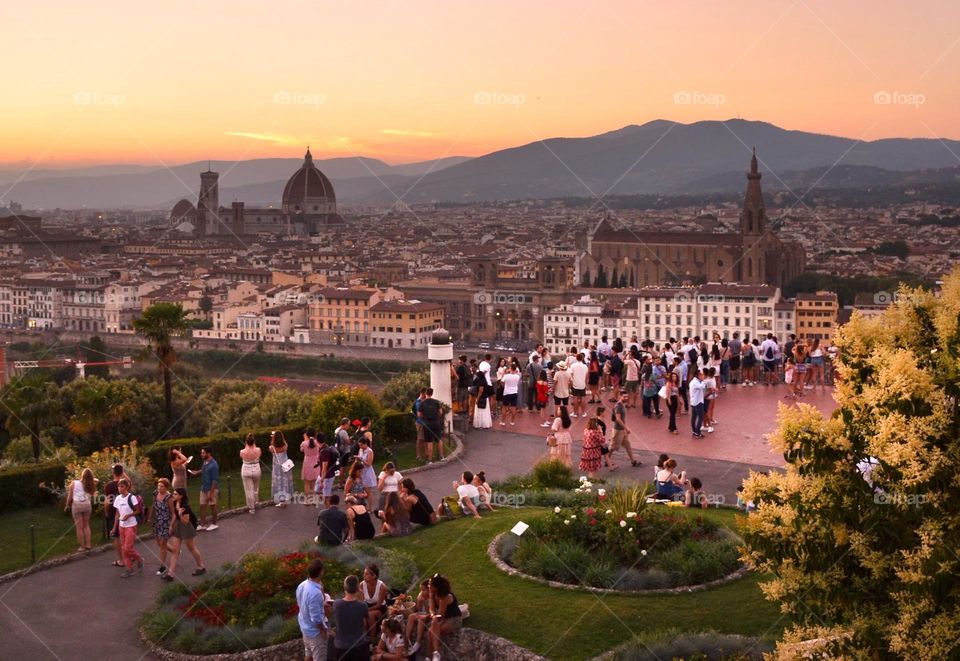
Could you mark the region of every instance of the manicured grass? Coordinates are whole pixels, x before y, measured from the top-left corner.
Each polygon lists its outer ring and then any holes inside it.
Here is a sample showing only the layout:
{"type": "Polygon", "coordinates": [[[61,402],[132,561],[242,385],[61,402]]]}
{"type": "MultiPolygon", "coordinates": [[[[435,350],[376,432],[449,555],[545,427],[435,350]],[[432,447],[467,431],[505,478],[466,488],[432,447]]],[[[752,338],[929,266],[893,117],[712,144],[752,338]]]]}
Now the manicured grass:
{"type": "MultiPolygon", "coordinates": [[[[699,593],[643,596],[599,595],[553,588],[510,576],[497,569],[487,557],[486,548],[493,537],[508,530],[519,520],[527,520],[548,510],[531,508],[517,510],[504,508],[477,521],[466,518],[422,530],[407,538],[381,540],[382,545],[411,553],[416,559],[422,574],[428,576],[438,572],[448,577],[459,600],[470,604],[471,618],[466,622],[469,626],[494,633],[552,659],[580,660],[592,657],[628,641],[635,635],[663,632],[715,630],[719,632],[777,638],[789,622],[782,620],[775,604],[764,599],[758,587],[758,578],[752,574],[729,585],[699,593]]],[[[725,526],[734,526],[734,511],[713,509],[697,511],[725,526]]]]}
{"type": "MultiPolygon", "coordinates": [[[[393,461],[401,473],[406,469],[413,467],[426,465],[426,462],[416,460],[416,448],[414,443],[403,443],[389,446],[391,451],[392,456],[387,457],[385,453],[376,454],[376,447],[375,452],[374,466],[378,474],[383,465],[387,461],[393,461]]],[[[456,448],[452,442],[444,441],[444,456],[448,455],[456,448]]],[[[439,460],[438,449],[435,445],[434,450],[434,461],[439,460]]]]}

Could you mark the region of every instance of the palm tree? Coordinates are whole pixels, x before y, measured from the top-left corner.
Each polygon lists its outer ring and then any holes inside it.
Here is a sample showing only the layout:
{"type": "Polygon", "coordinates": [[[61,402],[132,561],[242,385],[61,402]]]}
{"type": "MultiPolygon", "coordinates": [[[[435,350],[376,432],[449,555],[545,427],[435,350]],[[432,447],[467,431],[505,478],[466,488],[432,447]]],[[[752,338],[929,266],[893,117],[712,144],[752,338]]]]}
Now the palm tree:
{"type": "Polygon", "coordinates": [[[180,304],[158,302],[148,307],[139,318],[134,319],[133,325],[136,333],[148,341],[151,352],[157,357],[161,374],[163,379],[166,419],[169,433],[173,418],[172,399],[171,368],[178,358],[172,344],[172,338],[186,335],[188,327],[184,310],[180,304]]]}

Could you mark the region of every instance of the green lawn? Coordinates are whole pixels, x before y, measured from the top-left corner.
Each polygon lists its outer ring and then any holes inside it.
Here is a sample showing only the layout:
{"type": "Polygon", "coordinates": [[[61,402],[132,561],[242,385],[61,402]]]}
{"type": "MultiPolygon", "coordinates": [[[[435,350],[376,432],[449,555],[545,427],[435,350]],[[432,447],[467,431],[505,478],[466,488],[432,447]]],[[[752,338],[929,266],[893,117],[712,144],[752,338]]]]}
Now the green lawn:
{"type": "MultiPolygon", "coordinates": [[[[763,599],[754,574],[729,585],[699,593],[654,596],[596,595],[553,588],[506,575],[495,567],[486,555],[487,545],[494,536],[511,528],[518,520],[529,519],[547,510],[528,508],[513,510],[504,508],[477,521],[465,519],[444,523],[406,538],[382,540],[385,546],[408,552],[416,558],[422,574],[431,575],[439,571],[449,578],[459,600],[470,604],[471,618],[466,622],[469,626],[494,633],[552,659],[580,660],[592,657],[628,641],[635,635],[672,631],[697,632],[707,630],[777,639],[788,622],[780,618],[777,606],[763,599]]],[[[705,510],[702,514],[727,526],[733,526],[734,512],[727,510],[705,510]]]]}

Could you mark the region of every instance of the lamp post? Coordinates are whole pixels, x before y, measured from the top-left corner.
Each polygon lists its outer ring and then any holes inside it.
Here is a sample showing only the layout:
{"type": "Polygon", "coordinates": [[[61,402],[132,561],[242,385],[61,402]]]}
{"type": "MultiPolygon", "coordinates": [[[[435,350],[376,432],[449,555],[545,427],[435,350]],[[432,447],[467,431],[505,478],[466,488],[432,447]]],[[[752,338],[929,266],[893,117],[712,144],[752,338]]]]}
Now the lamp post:
{"type": "Polygon", "coordinates": [[[449,432],[451,428],[452,415],[451,367],[453,359],[453,346],[450,341],[450,333],[441,327],[433,332],[428,349],[428,358],[430,365],[430,383],[433,390],[433,397],[450,408],[444,418],[444,429],[449,432]]]}

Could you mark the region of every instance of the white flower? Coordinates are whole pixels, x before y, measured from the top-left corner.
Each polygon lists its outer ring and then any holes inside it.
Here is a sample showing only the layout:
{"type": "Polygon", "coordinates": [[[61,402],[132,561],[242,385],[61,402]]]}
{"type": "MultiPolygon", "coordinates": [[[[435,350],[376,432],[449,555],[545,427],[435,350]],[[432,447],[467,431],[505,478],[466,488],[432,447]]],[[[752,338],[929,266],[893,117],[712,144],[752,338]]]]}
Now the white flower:
{"type": "Polygon", "coordinates": [[[607,509],[605,512],[605,514],[610,514],[612,513],[612,509],[607,509]]]}
{"type": "Polygon", "coordinates": [[[627,526],[627,522],[625,520],[621,520],[620,522],[620,526],[622,527],[626,527],[627,526]]]}
{"type": "Polygon", "coordinates": [[[606,494],[606,493],[605,489],[601,488],[599,488],[597,494],[598,492],[598,496],[605,496],[606,494]]]}
{"type": "Polygon", "coordinates": [[[635,512],[628,512],[626,515],[627,518],[633,518],[637,516],[637,513],[635,512]]]}
{"type": "Polygon", "coordinates": [[[647,551],[645,550],[641,550],[641,554],[642,556],[646,556],[647,555],[647,551]]]}
{"type": "Polygon", "coordinates": [[[557,505],[554,509],[554,512],[559,514],[561,512],[561,508],[558,506],[557,505]]]}
{"type": "Polygon", "coordinates": [[[570,521],[569,519],[565,519],[564,522],[565,525],[569,525],[570,521]]]}
{"type": "Polygon", "coordinates": [[[587,482],[588,479],[587,476],[580,476],[579,480],[582,484],[583,483],[587,482]]]}
{"type": "Polygon", "coordinates": [[[632,528],[631,526],[628,530],[629,532],[633,532],[634,530],[633,526],[632,528]]]}
{"type": "Polygon", "coordinates": [[[572,515],[574,514],[570,515],[570,519],[576,519],[576,515],[572,515]]]}

